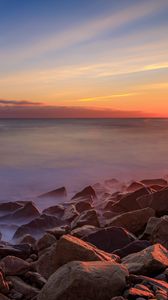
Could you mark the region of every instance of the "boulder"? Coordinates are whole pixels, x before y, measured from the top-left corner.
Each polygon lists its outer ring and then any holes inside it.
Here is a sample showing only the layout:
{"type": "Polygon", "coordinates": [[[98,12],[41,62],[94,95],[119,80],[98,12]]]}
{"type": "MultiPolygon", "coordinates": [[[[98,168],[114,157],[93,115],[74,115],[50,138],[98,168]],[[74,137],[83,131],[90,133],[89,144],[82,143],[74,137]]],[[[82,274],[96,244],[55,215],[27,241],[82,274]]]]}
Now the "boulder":
{"type": "Polygon", "coordinates": [[[92,225],[85,225],[83,226],[82,226],[78,228],[74,229],[71,231],[71,235],[75,236],[82,239],[86,236],[90,235],[92,233],[97,231],[98,230],[100,229],[92,225]]]}
{"type": "Polygon", "coordinates": [[[3,271],[5,275],[21,275],[26,273],[30,268],[31,267],[29,263],[27,262],[26,261],[14,256],[7,256],[0,261],[0,266],[3,271]]]}
{"type": "Polygon", "coordinates": [[[91,204],[90,203],[90,202],[83,200],[84,201],[80,201],[76,203],[75,202],[75,207],[78,213],[81,213],[85,211],[90,210],[93,208],[91,204]]]}
{"type": "Polygon", "coordinates": [[[4,258],[2,257],[10,256],[14,256],[24,259],[28,258],[31,253],[31,249],[30,246],[26,246],[22,247],[21,245],[12,245],[8,244],[10,245],[1,245],[0,250],[0,259],[4,258]]]}
{"type": "Polygon", "coordinates": [[[76,194],[72,197],[72,200],[78,200],[82,198],[83,199],[87,199],[91,201],[92,203],[92,199],[96,198],[96,194],[94,190],[91,186],[88,186],[86,187],[81,191],[76,194]]]}
{"type": "Polygon", "coordinates": [[[128,212],[133,210],[137,210],[141,208],[137,202],[135,200],[144,195],[148,195],[151,194],[151,190],[150,192],[149,188],[143,187],[131,193],[127,194],[120,199],[119,201],[112,205],[111,210],[114,212],[128,212]]]}
{"type": "Polygon", "coordinates": [[[130,232],[136,234],[140,233],[143,230],[149,219],[151,217],[155,215],[154,209],[146,207],[148,208],[146,208],[125,213],[124,213],[115,217],[114,217],[106,222],[106,224],[108,227],[113,226],[122,227],[129,231],[130,232]]]}
{"type": "Polygon", "coordinates": [[[0,293],[0,300],[10,300],[8,297],[0,293]]]}
{"type": "Polygon", "coordinates": [[[151,241],[153,244],[158,243],[162,244],[164,247],[168,249],[168,216],[162,216],[157,223],[153,228],[151,235],[151,241]]]}
{"type": "Polygon", "coordinates": [[[72,229],[86,225],[91,225],[97,227],[99,227],[100,226],[97,214],[95,210],[93,209],[91,210],[85,211],[79,215],[79,216],[75,218],[73,222],[71,223],[71,227],[72,229]]]}
{"type": "Polygon", "coordinates": [[[25,282],[20,278],[16,276],[8,276],[7,279],[11,282],[13,286],[15,291],[19,292],[19,293],[24,296],[20,299],[29,300],[38,295],[39,291],[40,290],[30,285],[25,282]]]}
{"type": "Polygon", "coordinates": [[[9,291],[9,286],[7,281],[5,280],[3,275],[1,271],[0,272],[0,292],[4,294],[7,294],[9,291]]]}
{"type": "Polygon", "coordinates": [[[162,216],[168,214],[168,188],[166,188],[160,191],[156,192],[153,193],[153,194],[142,196],[140,197],[136,200],[138,204],[141,208],[150,207],[155,210],[156,214],[156,216],[162,216]]]}
{"type": "Polygon", "coordinates": [[[56,242],[56,238],[54,237],[55,236],[49,233],[45,233],[44,236],[39,239],[36,244],[36,249],[39,251],[44,250],[44,249],[49,247],[56,242]]]}
{"type": "Polygon", "coordinates": [[[20,238],[26,234],[30,234],[34,237],[40,238],[38,237],[40,237],[44,234],[46,230],[52,228],[56,226],[59,226],[61,222],[58,218],[54,216],[49,216],[44,214],[39,217],[28,223],[19,227],[16,231],[13,237],[13,239],[17,239],[20,238]]]}
{"type": "Polygon", "coordinates": [[[0,217],[0,223],[12,222],[16,224],[24,224],[26,222],[31,221],[36,218],[40,216],[40,214],[38,210],[33,202],[26,202],[26,204],[22,207],[18,209],[12,213],[2,217],[0,217]]]}
{"type": "Polygon", "coordinates": [[[121,258],[122,258],[130,254],[139,252],[140,251],[152,245],[151,244],[149,241],[143,240],[137,240],[139,239],[135,240],[124,247],[120,249],[118,249],[112,252],[117,255],[121,258]]]}
{"type": "Polygon", "coordinates": [[[161,245],[160,244],[156,244],[154,245],[149,247],[137,253],[131,254],[127,256],[122,259],[122,263],[128,268],[129,272],[133,274],[152,275],[156,274],[161,271],[166,269],[167,266],[168,268],[168,250],[161,245]]]}
{"type": "Polygon", "coordinates": [[[27,243],[31,245],[35,245],[36,241],[36,240],[31,234],[27,234],[20,240],[20,244],[27,244],[27,243]]]}
{"type": "Polygon", "coordinates": [[[168,185],[168,183],[165,179],[161,178],[157,178],[155,179],[145,179],[141,180],[141,183],[147,186],[158,185],[163,186],[163,187],[167,185],[168,185]]]}
{"type": "Polygon", "coordinates": [[[131,182],[127,188],[126,187],[127,192],[134,192],[144,187],[144,184],[142,182],[136,181],[132,181],[134,182],[131,182]]]}
{"type": "Polygon", "coordinates": [[[30,284],[34,286],[34,284],[37,288],[41,289],[46,283],[46,279],[43,277],[38,273],[36,272],[32,272],[30,271],[25,274],[25,278],[29,283],[30,284]]]}
{"type": "Polygon", "coordinates": [[[70,227],[67,225],[63,225],[65,226],[56,227],[46,230],[47,233],[54,235],[55,238],[58,239],[62,236],[69,233],[70,231],[70,227]]]}
{"type": "Polygon", "coordinates": [[[17,202],[3,202],[5,203],[0,203],[0,217],[7,215],[13,212],[22,207],[22,205],[17,202]]]}
{"type": "Polygon", "coordinates": [[[148,221],[144,232],[143,233],[140,238],[143,239],[150,239],[151,237],[152,232],[155,226],[160,222],[160,218],[155,217],[151,217],[148,221]]]}
{"type": "Polygon", "coordinates": [[[134,299],[135,298],[137,299],[138,297],[142,297],[142,299],[145,298],[145,299],[149,299],[154,298],[154,294],[147,286],[140,284],[139,284],[135,285],[136,286],[130,288],[127,293],[128,297],[130,298],[130,297],[134,299]]]}
{"type": "Polygon", "coordinates": [[[133,235],[123,228],[113,226],[115,227],[112,227],[100,229],[99,230],[84,237],[84,240],[94,245],[100,249],[102,250],[110,253],[119,248],[121,248],[125,246],[136,239],[133,235]]]}
{"type": "Polygon", "coordinates": [[[63,216],[64,212],[65,209],[63,205],[54,205],[56,206],[52,206],[48,208],[44,209],[42,213],[45,214],[49,215],[53,215],[61,218],[63,216]]]}
{"type": "Polygon", "coordinates": [[[40,195],[37,197],[42,198],[48,198],[46,197],[55,198],[63,198],[67,196],[66,188],[64,187],[60,187],[62,188],[58,188],[54,190],[48,192],[40,195]]]}
{"type": "Polygon", "coordinates": [[[41,291],[37,299],[40,300],[44,300],[48,299],[53,300],[87,300],[85,299],[94,300],[108,300],[114,296],[121,295],[123,290],[126,286],[126,277],[128,276],[128,272],[126,268],[121,265],[117,264],[113,264],[108,262],[70,262],[58,270],[51,276],[46,284],[41,291]]]}
{"type": "MultiPolygon", "coordinates": [[[[77,260],[80,261],[109,261],[114,262],[114,261],[111,255],[105,252],[100,250],[94,246],[91,245],[73,236],[69,235],[66,235],[61,237],[59,241],[50,248],[48,248],[48,251],[43,254],[36,263],[36,268],[37,272],[41,274],[43,277],[47,278],[53,273],[61,266],[71,261],[77,260]]],[[[114,259],[118,259],[118,257],[114,255],[114,259]]]]}
{"type": "Polygon", "coordinates": [[[79,216],[79,214],[76,209],[76,207],[72,204],[66,207],[63,215],[62,218],[63,221],[69,224],[70,223],[78,216],[79,216]]]}

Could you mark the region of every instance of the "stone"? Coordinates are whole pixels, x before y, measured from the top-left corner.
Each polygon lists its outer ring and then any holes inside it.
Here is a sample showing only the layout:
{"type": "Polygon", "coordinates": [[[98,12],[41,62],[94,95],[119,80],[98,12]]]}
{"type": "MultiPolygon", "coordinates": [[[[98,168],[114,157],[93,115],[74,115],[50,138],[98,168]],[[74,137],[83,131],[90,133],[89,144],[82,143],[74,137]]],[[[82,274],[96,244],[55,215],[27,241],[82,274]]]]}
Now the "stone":
{"type": "Polygon", "coordinates": [[[144,184],[142,182],[136,181],[132,181],[134,182],[131,182],[127,188],[126,187],[127,192],[134,192],[144,187],[144,184]]]}
{"type": "Polygon", "coordinates": [[[94,246],[83,241],[73,236],[69,235],[64,235],[66,236],[62,236],[58,242],[50,248],[48,248],[48,251],[43,254],[36,263],[36,268],[37,272],[41,274],[44,278],[47,278],[53,273],[61,266],[71,261],[109,261],[114,262],[114,259],[118,260],[118,256],[111,258],[113,257],[109,254],[99,249],[94,246]]]}
{"type": "Polygon", "coordinates": [[[26,273],[30,268],[30,264],[27,262],[26,261],[14,256],[7,256],[0,261],[0,266],[3,271],[5,275],[21,275],[26,273]]]}
{"type": "Polygon", "coordinates": [[[67,225],[63,225],[65,226],[56,227],[46,230],[47,233],[54,235],[55,238],[58,239],[62,236],[69,233],[70,231],[70,227],[67,225]]]}
{"type": "Polygon", "coordinates": [[[140,251],[152,245],[151,244],[149,241],[143,240],[138,240],[138,239],[128,244],[124,247],[120,249],[118,249],[112,252],[117,255],[121,258],[122,258],[130,254],[132,254],[140,251]]]}
{"type": "Polygon", "coordinates": [[[26,234],[30,234],[34,237],[36,238],[40,238],[45,232],[48,229],[61,225],[61,221],[56,217],[43,214],[39,217],[28,223],[19,227],[16,231],[13,237],[14,240],[20,238],[26,234]]]}
{"type": "Polygon", "coordinates": [[[69,224],[70,223],[78,216],[79,216],[79,214],[76,209],[74,205],[72,205],[74,204],[70,205],[67,207],[66,208],[64,212],[64,215],[62,216],[62,220],[69,224]]]}
{"type": "Polygon", "coordinates": [[[41,289],[46,283],[47,282],[45,278],[40,275],[40,274],[36,272],[32,272],[30,271],[25,274],[25,278],[28,280],[30,285],[34,285],[38,288],[41,289]]]}
{"type": "Polygon", "coordinates": [[[1,271],[0,272],[0,292],[4,294],[7,294],[9,291],[9,286],[6,280],[5,280],[3,275],[1,271]]]}
{"type": "Polygon", "coordinates": [[[128,272],[126,268],[119,264],[114,264],[107,262],[70,262],[57,270],[50,278],[39,294],[37,300],[44,300],[48,299],[53,300],[87,300],[85,299],[94,300],[108,300],[114,296],[121,295],[126,285],[126,277],[128,276],[128,272]]]}
{"type": "Polygon", "coordinates": [[[54,205],[56,206],[52,206],[48,208],[44,209],[42,213],[44,214],[53,215],[61,218],[63,216],[64,212],[65,209],[63,205],[54,205]]]}
{"type": "Polygon", "coordinates": [[[78,213],[81,213],[85,211],[90,210],[93,208],[91,204],[90,203],[90,202],[83,200],[84,201],[80,201],[74,204],[76,209],[78,213]]]}
{"type": "Polygon", "coordinates": [[[32,299],[34,297],[38,295],[39,291],[39,289],[38,289],[34,287],[33,287],[25,282],[20,278],[16,276],[8,276],[7,279],[12,282],[12,284],[14,288],[14,290],[15,290],[21,294],[22,294],[24,298],[22,299],[27,300],[32,299]]]}
{"type": "Polygon", "coordinates": [[[141,183],[147,186],[158,185],[163,186],[163,187],[167,185],[168,185],[168,183],[165,179],[161,178],[157,178],[155,179],[144,179],[140,181],[141,183]]]}
{"type": "Polygon", "coordinates": [[[155,226],[160,222],[160,218],[154,217],[150,217],[148,221],[144,232],[143,233],[140,238],[143,239],[150,239],[151,237],[152,232],[155,226]]]}
{"type": "Polygon", "coordinates": [[[17,202],[3,202],[5,203],[0,203],[0,217],[7,215],[17,210],[23,206],[17,202]]]}
{"type": "Polygon", "coordinates": [[[135,285],[136,286],[130,288],[128,291],[128,296],[131,297],[137,298],[138,297],[144,297],[146,299],[154,298],[154,294],[153,293],[149,288],[144,285],[140,284],[139,284],[135,285]]]}
{"type": "Polygon", "coordinates": [[[22,248],[16,245],[12,245],[8,244],[10,245],[1,245],[0,250],[0,259],[1,259],[6,256],[14,256],[24,259],[28,258],[31,252],[30,253],[30,248],[28,249],[22,248]]]}
{"type": "Polygon", "coordinates": [[[155,244],[137,253],[131,254],[127,256],[122,259],[122,263],[128,268],[129,272],[133,274],[152,275],[157,274],[157,273],[165,270],[168,265],[168,250],[166,250],[163,246],[159,244],[155,244]]]}
{"type": "Polygon", "coordinates": [[[136,239],[133,235],[123,228],[121,227],[114,227],[116,226],[112,227],[100,229],[99,230],[84,237],[84,240],[94,245],[100,249],[107,252],[111,252],[110,253],[119,248],[121,248],[125,246],[136,239]]]}
{"type": "Polygon", "coordinates": [[[151,192],[149,188],[144,187],[140,189],[139,189],[134,192],[124,195],[121,199],[112,206],[111,209],[114,212],[119,212],[119,213],[123,212],[127,212],[140,209],[141,208],[137,201],[135,200],[142,196],[151,194],[151,192]]]}
{"type": "Polygon", "coordinates": [[[151,208],[147,208],[149,207],[142,209],[129,212],[121,214],[115,217],[114,217],[106,222],[106,226],[110,227],[111,226],[123,227],[124,228],[130,232],[136,234],[140,233],[143,230],[147,223],[150,217],[154,216],[155,214],[154,210],[151,208]]]}
{"type": "Polygon", "coordinates": [[[164,247],[168,249],[168,216],[162,216],[157,223],[153,228],[151,235],[151,241],[153,244],[158,243],[162,244],[164,247]]]}
{"type": "Polygon", "coordinates": [[[24,236],[23,237],[20,241],[20,244],[28,244],[26,243],[33,245],[37,244],[36,243],[36,239],[30,234],[27,234],[24,236]]]}
{"type": "Polygon", "coordinates": [[[71,227],[72,229],[86,225],[91,225],[97,227],[99,227],[100,226],[97,214],[95,210],[93,209],[91,210],[85,211],[79,215],[79,216],[75,218],[73,222],[71,223],[71,227]]]}
{"type": "Polygon", "coordinates": [[[156,214],[156,216],[160,217],[161,216],[168,214],[168,187],[166,187],[166,188],[160,191],[152,193],[153,194],[142,196],[140,197],[136,200],[138,204],[141,208],[150,207],[155,210],[156,214]]]}
{"type": "Polygon", "coordinates": [[[91,186],[88,186],[86,187],[81,191],[74,195],[71,200],[76,200],[76,199],[78,200],[79,198],[90,199],[91,202],[92,200],[92,199],[96,198],[96,194],[94,190],[91,186]]]}
{"type": "Polygon", "coordinates": [[[48,192],[40,195],[37,197],[41,198],[45,198],[49,197],[52,198],[50,197],[55,198],[63,198],[67,196],[66,188],[64,187],[60,187],[62,188],[58,188],[54,190],[48,192]]]}
{"type": "Polygon", "coordinates": [[[4,295],[0,293],[0,300],[11,300],[9,298],[4,295]]]}
{"type": "Polygon", "coordinates": [[[49,247],[56,242],[56,238],[51,234],[49,233],[45,233],[44,236],[39,239],[36,244],[36,249],[39,251],[44,250],[44,249],[49,247]]]}
{"type": "Polygon", "coordinates": [[[71,235],[75,236],[82,239],[86,236],[90,235],[92,233],[97,231],[98,230],[100,229],[92,225],[85,225],[83,226],[82,226],[78,228],[76,228],[71,231],[71,235]]]}

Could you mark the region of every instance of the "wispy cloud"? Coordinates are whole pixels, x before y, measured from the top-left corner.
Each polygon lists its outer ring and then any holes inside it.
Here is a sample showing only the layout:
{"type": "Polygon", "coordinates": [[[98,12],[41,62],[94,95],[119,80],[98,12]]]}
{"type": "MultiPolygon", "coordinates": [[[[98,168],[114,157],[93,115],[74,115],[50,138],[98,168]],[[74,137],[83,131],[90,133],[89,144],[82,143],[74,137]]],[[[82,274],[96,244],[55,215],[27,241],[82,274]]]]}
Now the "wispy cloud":
{"type": "Polygon", "coordinates": [[[26,100],[4,100],[0,99],[0,106],[38,106],[43,104],[39,102],[28,101],[26,100]]]}
{"type": "Polygon", "coordinates": [[[123,93],[121,94],[116,94],[101,96],[86,98],[82,98],[78,100],[81,102],[89,102],[103,100],[109,100],[115,98],[122,98],[129,97],[137,95],[137,93],[123,93]]]}

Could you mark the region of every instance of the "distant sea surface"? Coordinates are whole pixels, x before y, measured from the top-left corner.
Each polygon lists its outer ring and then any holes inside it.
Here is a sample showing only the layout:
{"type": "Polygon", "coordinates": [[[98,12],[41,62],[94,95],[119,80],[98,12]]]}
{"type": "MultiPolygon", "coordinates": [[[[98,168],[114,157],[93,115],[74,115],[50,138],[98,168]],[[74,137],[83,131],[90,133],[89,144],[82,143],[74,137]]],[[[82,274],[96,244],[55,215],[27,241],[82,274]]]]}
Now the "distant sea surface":
{"type": "Polygon", "coordinates": [[[59,119],[55,120],[49,119],[31,119],[27,120],[15,119],[0,119],[0,201],[8,201],[18,199],[24,200],[56,188],[62,186],[66,186],[70,192],[74,192],[88,184],[99,182],[106,179],[116,178],[123,181],[127,181],[133,178],[138,179],[150,177],[155,177],[166,176],[168,173],[168,119],[59,119]]]}

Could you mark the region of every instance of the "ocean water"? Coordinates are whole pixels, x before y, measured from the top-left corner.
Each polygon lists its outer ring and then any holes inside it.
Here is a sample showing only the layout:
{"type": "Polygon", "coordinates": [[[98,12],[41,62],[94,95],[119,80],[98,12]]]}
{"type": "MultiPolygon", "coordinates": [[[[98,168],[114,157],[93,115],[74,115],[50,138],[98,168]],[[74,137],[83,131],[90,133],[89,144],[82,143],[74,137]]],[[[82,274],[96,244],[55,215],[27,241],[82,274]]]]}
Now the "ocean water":
{"type": "Polygon", "coordinates": [[[116,178],[122,181],[127,181],[134,178],[138,179],[150,177],[168,176],[168,119],[60,119],[55,120],[47,119],[43,120],[39,119],[20,120],[16,119],[0,119],[0,201],[7,201],[20,199],[25,200],[61,186],[66,186],[69,192],[74,192],[88,184],[91,184],[112,178],[116,178]]]}

